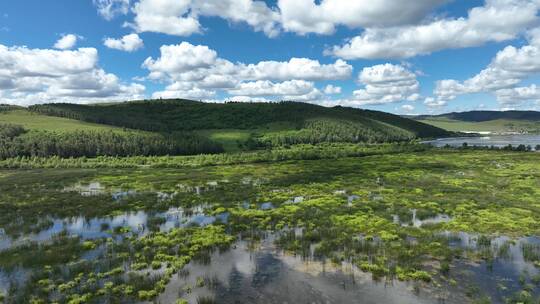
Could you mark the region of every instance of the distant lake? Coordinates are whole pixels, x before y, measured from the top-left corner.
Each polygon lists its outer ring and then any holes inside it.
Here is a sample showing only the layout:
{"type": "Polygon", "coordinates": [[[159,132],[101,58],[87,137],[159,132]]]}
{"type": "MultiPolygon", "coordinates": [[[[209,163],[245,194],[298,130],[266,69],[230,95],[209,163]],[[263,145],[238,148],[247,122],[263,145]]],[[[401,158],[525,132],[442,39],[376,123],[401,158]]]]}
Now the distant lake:
{"type": "Polygon", "coordinates": [[[526,145],[530,145],[534,149],[536,145],[540,145],[540,135],[489,135],[491,136],[473,137],[466,137],[444,138],[428,141],[423,142],[427,143],[437,147],[443,147],[448,144],[448,145],[456,147],[461,146],[466,142],[470,146],[491,146],[502,147],[506,146],[510,144],[515,147],[521,144],[526,145]]]}

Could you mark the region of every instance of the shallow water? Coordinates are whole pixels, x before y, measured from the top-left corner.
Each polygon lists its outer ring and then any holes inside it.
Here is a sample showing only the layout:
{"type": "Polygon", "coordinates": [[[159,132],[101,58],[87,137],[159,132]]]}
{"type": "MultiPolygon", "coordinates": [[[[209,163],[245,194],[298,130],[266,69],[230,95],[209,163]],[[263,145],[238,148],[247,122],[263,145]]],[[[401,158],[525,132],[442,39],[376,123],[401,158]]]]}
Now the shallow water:
{"type": "Polygon", "coordinates": [[[64,232],[71,236],[76,236],[82,239],[94,239],[108,237],[112,236],[112,231],[116,228],[125,227],[129,228],[132,232],[142,236],[149,232],[149,227],[148,222],[150,218],[155,217],[162,218],[164,222],[159,225],[159,231],[168,231],[174,228],[184,227],[190,225],[206,226],[215,222],[219,221],[227,223],[229,214],[225,213],[214,216],[209,216],[204,213],[205,205],[200,205],[190,209],[186,214],[186,209],[174,207],[165,212],[150,214],[144,211],[128,212],[118,215],[109,217],[93,218],[87,218],[83,216],[62,219],[56,218],[51,219],[52,225],[48,228],[43,230],[38,233],[28,234],[18,238],[14,239],[7,235],[0,235],[0,250],[4,250],[21,244],[25,242],[43,242],[50,241],[54,236],[64,232]]]}
{"type": "MultiPolygon", "coordinates": [[[[181,296],[196,304],[200,297],[212,297],[219,303],[465,303],[472,299],[465,297],[468,287],[475,286],[491,297],[494,303],[504,303],[504,298],[523,289],[523,285],[520,281],[523,274],[527,274],[526,283],[530,283],[531,277],[539,274],[538,268],[524,258],[522,244],[540,244],[540,238],[531,237],[518,239],[513,242],[507,237],[492,238],[487,245],[479,243],[479,236],[465,233],[444,233],[451,247],[464,249],[463,258],[455,259],[451,266],[450,274],[460,280],[456,287],[443,280],[438,288],[419,282],[381,281],[372,280],[372,274],[363,272],[351,263],[345,262],[337,265],[313,258],[313,247],[308,259],[285,253],[276,247],[272,236],[266,238],[254,249],[241,240],[230,250],[220,253],[214,253],[209,264],[202,264],[193,261],[181,272],[188,275],[174,276],[159,300],[163,303],[172,303],[181,296]],[[489,250],[490,261],[474,258],[475,252],[489,250]],[[208,280],[205,286],[197,287],[197,281],[200,277],[208,280]],[[507,255],[499,255],[500,248],[508,244],[507,255]],[[187,285],[192,289],[190,293],[185,292],[187,285]]],[[[211,204],[202,204],[192,208],[171,207],[165,212],[150,213],[142,211],[133,211],[107,217],[88,218],[83,216],[67,218],[47,218],[52,224],[41,231],[13,239],[0,229],[0,251],[28,241],[45,242],[51,240],[56,234],[65,233],[85,239],[93,239],[113,236],[113,229],[126,226],[135,234],[142,236],[149,232],[149,220],[156,218],[161,218],[157,227],[158,231],[168,231],[174,228],[194,225],[203,226],[218,222],[228,223],[229,213],[211,216],[206,213],[211,204]]],[[[130,190],[108,190],[97,182],[63,189],[63,191],[78,192],[81,196],[111,195],[116,201],[128,196],[137,196],[137,192],[130,190]]],[[[416,217],[416,210],[411,210],[412,218],[408,223],[401,223],[398,215],[394,217],[396,224],[416,227],[447,222],[453,219],[443,213],[421,220],[416,217]]],[[[0,270],[0,291],[6,291],[12,281],[23,281],[30,274],[26,269],[20,269],[7,273],[0,270]]],[[[348,206],[362,203],[360,195],[347,194],[347,190],[336,190],[334,194],[343,196],[348,206]]],[[[202,186],[193,187],[185,186],[184,190],[199,194],[217,187],[218,182],[210,182],[202,186]]],[[[280,206],[279,202],[254,202],[253,208],[268,211],[280,206]]],[[[158,202],[172,200],[176,193],[155,192],[158,202]]],[[[302,204],[306,197],[292,195],[283,203],[302,204]]],[[[297,238],[303,237],[303,229],[291,227],[297,238]]],[[[237,201],[237,205],[248,209],[252,207],[248,201],[237,201]]],[[[369,200],[382,200],[382,195],[370,193],[369,200]]],[[[83,258],[92,259],[97,257],[96,252],[88,252],[83,258]]],[[[540,294],[540,288],[536,285],[531,291],[535,296],[540,294]]]]}
{"type": "MultiPolygon", "coordinates": [[[[205,297],[213,298],[219,303],[430,303],[437,302],[440,295],[421,289],[417,295],[412,291],[414,283],[375,281],[371,279],[371,274],[365,273],[349,263],[339,265],[313,260],[305,260],[297,256],[286,254],[276,249],[272,238],[268,238],[254,249],[250,249],[247,242],[238,242],[234,248],[224,253],[215,253],[212,257],[210,264],[191,263],[186,266],[188,276],[175,276],[159,299],[163,303],[172,303],[180,297],[196,304],[198,298],[205,297]],[[197,278],[205,278],[212,283],[197,288],[197,278]],[[185,292],[187,286],[191,287],[191,293],[185,292]]],[[[448,299],[446,303],[461,303],[461,297],[448,297],[448,293],[444,293],[448,299]]]]}
{"type": "Polygon", "coordinates": [[[451,217],[445,214],[438,214],[432,217],[430,217],[423,219],[419,219],[417,216],[417,209],[413,209],[411,210],[412,218],[409,222],[403,221],[402,221],[398,215],[392,215],[393,219],[393,222],[402,226],[409,226],[411,225],[415,227],[419,228],[425,225],[445,223],[450,221],[451,217]]]}
{"type": "Polygon", "coordinates": [[[487,146],[504,147],[510,145],[516,147],[522,144],[528,146],[526,145],[530,145],[534,150],[537,145],[540,145],[540,135],[489,135],[491,136],[473,137],[442,138],[438,139],[424,142],[425,143],[430,144],[437,147],[443,147],[447,145],[455,147],[461,147],[465,142],[470,146],[487,146]]]}
{"type": "Polygon", "coordinates": [[[471,262],[470,260],[464,259],[457,261],[454,266],[454,272],[463,274],[463,278],[470,282],[471,286],[475,285],[486,294],[490,295],[493,303],[504,303],[504,298],[510,296],[514,293],[522,289],[524,283],[534,287],[531,292],[536,295],[540,294],[540,286],[531,282],[529,278],[540,274],[539,268],[524,258],[522,247],[525,244],[540,245],[540,238],[536,237],[526,237],[513,240],[507,237],[503,236],[496,237],[491,239],[489,244],[480,244],[478,235],[461,232],[459,233],[450,233],[448,232],[444,234],[451,239],[450,246],[457,248],[469,249],[473,251],[487,251],[492,253],[492,261],[471,262]],[[500,249],[504,246],[508,246],[503,255],[500,249]],[[525,278],[523,283],[519,282],[525,278]]]}

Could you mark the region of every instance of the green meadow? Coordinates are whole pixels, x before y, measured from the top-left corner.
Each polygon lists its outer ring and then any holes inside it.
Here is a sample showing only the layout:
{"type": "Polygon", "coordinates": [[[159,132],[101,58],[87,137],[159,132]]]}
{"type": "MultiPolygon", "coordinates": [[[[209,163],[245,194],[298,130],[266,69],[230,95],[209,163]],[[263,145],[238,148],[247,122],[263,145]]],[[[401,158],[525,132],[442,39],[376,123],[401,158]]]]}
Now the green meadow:
{"type": "Polygon", "coordinates": [[[121,128],[105,125],[84,122],[77,120],[65,118],[48,116],[21,109],[10,111],[4,112],[0,111],[0,123],[6,123],[20,125],[27,129],[32,130],[61,132],[82,131],[94,131],[117,130],[121,130],[121,128]]]}

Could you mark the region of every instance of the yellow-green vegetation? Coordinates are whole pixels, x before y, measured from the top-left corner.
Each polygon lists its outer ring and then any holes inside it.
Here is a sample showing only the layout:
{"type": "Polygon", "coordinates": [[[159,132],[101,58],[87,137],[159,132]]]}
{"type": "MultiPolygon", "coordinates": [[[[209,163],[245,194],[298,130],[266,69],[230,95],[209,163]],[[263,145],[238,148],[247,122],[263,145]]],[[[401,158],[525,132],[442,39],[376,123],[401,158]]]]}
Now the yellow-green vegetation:
{"type": "Polygon", "coordinates": [[[115,241],[111,238],[103,239],[103,259],[89,260],[80,258],[81,252],[96,249],[86,247],[87,242],[80,243],[78,239],[60,235],[51,245],[30,244],[31,248],[18,247],[0,253],[0,264],[3,270],[19,265],[34,270],[32,278],[14,294],[9,295],[8,302],[19,303],[45,303],[50,302],[73,303],[85,303],[102,299],[111,299],[131,302],[151,300],[163,291],[173,275],[192,259],[204,257],[217,248],[226,249],[235,238],[225,234],[222,226],[210,226],[203,228],[174,229],[167,233],[156,233],[137,239],[129,237],[122,241],[115,241]],[[160,265],[152,270],[141,271],[137,266],[141,261],[152,261],[152,265],[160,265]],[[69,275],[65,275],[64,271],[68,271],[69,275]],[[17,263],[18,259],[24,263],[17,263]]]}
{"type": "Polygon", "coordinates": [[[248,130],[244,129],[221,129],[203,130],[197,131],[197,133],[209,139],[222,145],[226,152],[237,152],[243,150],[248,150],[252,147],[247,146],[250,140],[253,140],[267,134],[272,134],[294,129],[297,127],[293,124],[288,122],[277,122],[275,123],[269,123],[260,127],[248,130]]]}
{"type": "Polygon", "coordinates": [[[117,127],[99,124],[85,122],[77,120],[65,118],[44,115],[21,109],[6,111],[0,111],[0,123],[6,123],[20,125],[29,130],[51,131],[58,132],[83,131],[96,131],[115,130],[120,131],[123,129],[117,127]]]}
{"type": "Polygon", "coordinates": [[[507,119],[500,119],[476,122],[462,121],[442,117],[438,118],[434,117],[420,120],[419,121],[436,127],[455,132],[465,131],[502,133],[507,132],[517,132],[540,133],[540,122],[538,121],[517,120],[507,119]]]}
{"type": "Polygon", "coordinates": [[[218,143],[222,145],[225,151],[230,152],[236,152],[242,150],[242,145],[252,136],[252,132],[247,130],[241,130],[227,129],[221,130],[215,129],[217,130],[206,130],[198,131],[197,133],[208,138],[213,141],[218,143]]]}
{"type": "MultiPolygon", "coordinates": [[[[28,302],[33,299],[66,303],[70,301],[99,301],[107,299],[153,300],[162,293],[172,276],[193,260],[209,260],[214,250],[226,250],[237,239],[256,241],[272,232],[280,249],[305,257],[337,263],[349,262],[378,279],[412,281],[432,289],[459,288],[474,300],[482,299],[470,281],[464,280],[460,271],[454,271],[459,264],[472,262],[490,264],[496,259],[504,257],[522,236],[540,236],[540,154],[508,151],[457,150],[426,150],[356,157],[269,162],[229,163],[213,166],[177,167],[172,160],[153,167],[115,168],[0,170],[0,225],[7,235],[23,235],[52,225],[43,218],[67,218],[82,215],[88,218],[102,218],[128,211],[145,212],[151,218],[171,208],[180,207],[187,211],[204,205],[206,215],[217,218],[202,228],[195,224],[160,232],[160,219],[148,219],[149,233],[139,233],[134,229],[113,229],[109,236],[93,240],[77,239],[62,235],[51,244],[33,244],[14,247],[0,254],[0,269],[8,270],[20,265],[34,272],[28,284],[5,296],[9,303],[28,302]],[[451,245],[460,239],[460,233],[467,233],[475,245],[471,248],[451,245]],[[92,183],[99,183],[100,192],[90,195],[80,189],[92,183]],[[98,259],[82,259],[83,253],[100,251],[98,259]],[[498,236],[510,237],[504,244],[492,246],[498,236]],[[115,193],[133,193],[119,200],[115,193]],[[59,271],[66,264],[70,271],[59,271]],[[216,220],[226,214],[228,220],[216,220]],[[55,256],[56,248],[64,252],[55,256]]],[[[523,284],[516,281],[520,293],[507,299],[511,303],[532,301],[539,293],[525,285],[535,281],[534,273],[523,274],[523,284]]],[[[527,263],[540,263],[540,245],[517,246],[527,263]]],[[[193,287],[200,288],[207,283],[199,277],[193,287]]]]}

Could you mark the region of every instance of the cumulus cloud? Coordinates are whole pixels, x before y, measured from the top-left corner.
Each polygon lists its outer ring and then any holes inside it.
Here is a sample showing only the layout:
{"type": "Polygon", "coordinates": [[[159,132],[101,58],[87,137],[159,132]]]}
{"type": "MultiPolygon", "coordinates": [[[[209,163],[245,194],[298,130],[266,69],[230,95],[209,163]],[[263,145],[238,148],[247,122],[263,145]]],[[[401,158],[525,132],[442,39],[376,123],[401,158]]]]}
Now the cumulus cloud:
{"type": "MultiPolygon", "coordinates": [[[[266,1],[256,0],[140,0],[134,4],[133,10],[135,17],[131,26],[141,32],[149,31],[181,36],[186,36],[204,31],[199,20],[201,16],[208,17],[218,17],[233,23],[247,24],[256,31],[264,32],[267,36],[272,37],[277,35],[283,30],[303,35],[308,33],[327,34],[333,33],[336,27],[342,25],[352,28],[371,27],[386,27],[417,23],[424,18],[427,13],[449,0],[419,0],[411,2],[406,2],[398,0],[384,0],[373,2],[366,1],[330,0],[323,0],[318,3],[313,0],[279,0],[276,6],[268,6],[266,1]]],[[[124,5],[120,5],[122,0],[98,0],[104,2],[101,6],[106,13],[100,13],[104,15],[109,15],[111,4],[117,2],[118,11],[123,12],[124,5]]]]}
{"type": "Polygon", "coordinates": [[[414,111],[415,107],[411,105],[407,104],[401,106],[401,110],[407,113],[409,113],[413,111],[414,111]]]}
{"type": "Polygon", "coordinates": [[[437,6],[448,1],[446,0],[419,0],[413,1],[391,0],[369,1],[361,0],[357,1],[343,0],[323,0],[317,3],[313,0],[279,0],[278,4],[281,14],[281,20],[284,30],[297,33],[303,35],[308,33],[327,34],[332,34],[335,30],[336,26],[343,25],[350,28],[371,27],[388,27],[416,23],[423,19],[427,13],[437,6]]]}
{"type": "Polygon", "coordinates": [[[487,67],[476,75],[462,82],[452,79],[441,80],[436,83],[436,87],[434,93],[438,100],[454,100],[458,95],[484,92],[493,93],[501,104],[507,104],[529,99],[527,96],[534,96],[533,92],[537,89],[532,87],[526,88],[515,88],[518,84],[530,76],[540,73],[540,42],[536,37],[537,30],[532,30],[529,36],[530,44],[517,48],[513,46],[508,46],[498,52],[487,67]]]}
{"type": "Polygon", "coordinates": [[[334,63],[322,64],[319,61],[305,58],[292,58],[288,61],[264,61],[248,64],[240,62],[233,63],[218,56],[217,52],[204,45],[193,45],[187,42],[183,42],[177,45],[165,45],[160,48],[160,57],[155,59],[150,57],[145,60],[143,67],[149,70],[148,78],[168,82],[169,84],[164,92],[157,92],[161,96],[171,94],[178,96],[195,96],[199,98],[216,95],[216,90],[221,90],[237,96],[272,96],[283,99],[306,100],[313,100],[322,96],[322,92],[315,88],[313,81],[348,79],[352,72],[352,67],[344,61],[338,59],[334,63]]]}
{"type": "Polygon", "coordinates": [[[202,27],[199,21],[199,16],[215,17],[219,17],[234,23],[244,23],[250,26],[257,31],[261,31],[271,37],[276,36],[279,32],[279,13],[266,5],[264,1],[242,0],[141,0],[135,4],[133,10],[135,17],[132,25],[138,32],[156,32],[180,36],[188,36],[192,34],[202,32],[202,27]]]}
{"type": "Polygon", "coordinates": [[[531,101],[538,102],[540,101],[540,87],[534,84],[526,87],[518,87],[506,89],[502,89],[495,92],[497,99],[501,103],[506,106],[511,105],[520,105],[527,102],[531,101]]]}
{"type": "Polygon", "coordinates": [[[92,0],[97,9],[98,13],[102,17],[107,20],[111,20],[115,17],[119,15],[123,15],[127,14],[129,10],[130,0],[92,0]]]}
{"type": "Polygon", "coordinates": [[[498,42],[510,40],[515,38],[526,29],[538,22],[538,12],[540,5],[539,0],[486,0],[485,5],[480,7],[476,7],[470,10],[467,17],[437,19],[416,25],[400,26],[387,28],[375,27],[368,27],[361,35],[354,37],[343,45],[333,47],[324,53],[346,59],[405,58],[431,53],[439,50],[461,48],[477,46],[490,42],[498,42]]]}
{"type": "Polygon", "coordinates": [[[104,100],[119,100],[135,98],[140,98],[144,92],[144,86],[135,83],[129,84],[122,83],[118,77],[113,74],[106,72],[98,66],[98,51],[93,48],[81,48],[74,50],[30,49],[26,47],[8,47],[0,44],[0,86],[2,93],[0,103],[19,104],[24,105],[49,102],[94,102],[104,100]]]}
{"type": "Polygon", "coordinates": [[[346,79],[352,74],[352,66],[342,60],[338,59],[332,64],[325,65],[316,60],[305,58],[293,58],[288,61],[283,62],[275,61],[263,61],[256,64],[242,65],[237,66],[241,69],[241,77],[248,79],[264,79],[285,80],[293,78],[312,80],[329,80],[346,79]]]}
{"type": "Polygon", "coordinates": [[[438,108],[446,106],[447,102],[447,101],[441,99],[437,99],[433,97],[427,97],[426,99],[425,97],[424,103],[427,107],[434,108],[438,108]]]}
{"type": "Polygon", "coordinates": [[[201,68],[211,68],[216,62],[217,56],[217,52],[203,45],[193,45],[187,42],[183,42],[177,45],[164,45],[160,47],[160,52],[161,56],[155,60],[151,57],[148,57],[143,64],[143,66],[151,71],[150,78],[158,78],[169,77],[174,79],[178,75],[201,68]]]}
{"type": "Polygon", "coordinates": [[[365,88],[353,91],[353,98],[348,103],[352,105],[360,106],[365,105],[375,105],[393,103],[404,101],[415,101],[420,98],[419,92],[419,84],[414,73],[402,66],[387,63],[364,68],[359,75],[359,83],[363,84],[365,88]]]}
{"type": "Polygon", "coordinates": [[[274,37],[279,33],[279,23],[280,15],[278,11],[267,6],[265,1],[255,0],[194,0],[192,9],[196,15],[220,17],[234,23],[245,23],[250,26],[256,31],[264,32],[267,36],[274,37]]]}
{"type": "Polygon", "coordinates": [[[340,94],[342,90],[341,87],[332,85],[327,85],[324,89],[324,93],[329,95],[334,94],[340,94]]]}
{"type": "Polygon", "coordinates": [[[182,83],[176,82],[166,87],[165,91],[158,91],[153,93],[152,98],[163,98],[168,99],[172,98],[189,99],[195,99],[195,100],[212,98],[216,95],[215,91],[207,90],[195,87],[185,87],[182,83]]]}
{"type": "Polygon", "coordinates": [[[195,33],[199,33],[201,29],[198,19],[190,11],[191,0],[142,0],[134,4],[133,10],[135,17],[133,27],[140,32],[155,32],[181,36],[187,36],[195,33]]]}
{"type": "Polygon", "coordinates": [[[313,82],[309,82],[304,80],[293,80],[276,83],[266,80],[260,80],[258,81],[241,83],[236,87],[228,92],[233,95],[254,96],[296,96],[310,94],[315,88],[313,82]]]}
{"type": "Polygon", "coordinates": [[[78,38],[78,36],[74,34],[65,34],[54,44],[54,48],[62,50],[66,50],[71,49],[76,45],[78,38]]]}
{"type": "Polygon", "coordinates": [[[226,99],[228,100],[225,101],[242,102],[271,102],[273,101],[264,97],[243,96],[242,96],[232,96],[226,99]]]}
{"type": "Polygon", "coordinates": [[[104,39],[104,45],[111,49],[115,49],[123,51],[132,52],[137,50],[143,47],[144,43],[142,39],[136,33],[132,34],[126,35],[119,39],[109,38],[104,39]]]}

